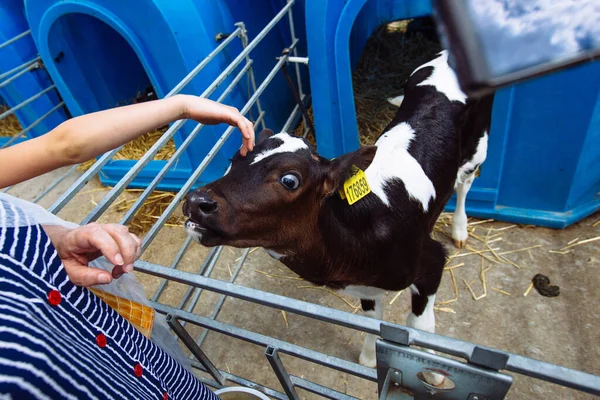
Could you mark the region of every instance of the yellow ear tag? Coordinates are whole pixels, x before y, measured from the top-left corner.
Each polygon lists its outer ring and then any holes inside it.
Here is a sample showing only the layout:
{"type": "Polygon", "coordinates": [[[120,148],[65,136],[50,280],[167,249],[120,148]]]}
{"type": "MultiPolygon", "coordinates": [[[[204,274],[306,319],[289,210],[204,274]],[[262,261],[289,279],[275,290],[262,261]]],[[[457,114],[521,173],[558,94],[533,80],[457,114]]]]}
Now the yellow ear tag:
{"type": "Polygon", "coordinates": [[[344,189],[345,199],[346,197],[350,206],[370,193],[371,191],[366,178],[364,171],[353,165],[351,171],[350,176],[344,183],[344,189]]]}

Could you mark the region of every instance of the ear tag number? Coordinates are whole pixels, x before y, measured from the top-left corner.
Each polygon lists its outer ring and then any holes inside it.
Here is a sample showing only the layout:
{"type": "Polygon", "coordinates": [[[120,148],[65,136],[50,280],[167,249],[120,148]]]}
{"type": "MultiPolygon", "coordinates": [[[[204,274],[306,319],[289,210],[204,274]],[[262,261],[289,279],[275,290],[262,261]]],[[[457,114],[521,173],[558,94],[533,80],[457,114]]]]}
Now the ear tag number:
{"type": "Polygon", "coordinates": [[[371,191],[366,178],[364,171],[353,165],[351,170],[350,177],[344,182],[343,191],[344,192],[340,191],[340,195],[342,199],[346,198],[350,206],[370,193],[371,191]]]}

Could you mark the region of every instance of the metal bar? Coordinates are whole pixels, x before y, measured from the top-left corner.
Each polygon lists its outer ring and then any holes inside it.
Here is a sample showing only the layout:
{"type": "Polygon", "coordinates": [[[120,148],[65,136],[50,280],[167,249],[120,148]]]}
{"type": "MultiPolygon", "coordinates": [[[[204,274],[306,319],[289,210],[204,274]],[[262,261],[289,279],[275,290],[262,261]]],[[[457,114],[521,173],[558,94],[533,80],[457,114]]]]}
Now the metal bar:
{"type": "MultiPolygon", "coordinates": [[[[92,211],[86,217],[81,224],[90,222],[96,219],[108,208],[108,204],[110,199],[114,200],[135,177],[157,152],[162,148],[175,133],[185,122],[185,120],[178,120],[172,125],[144,155],[112,189],[92,211]]],[[[117,153],[118,149],[104,154],[111,154],[110,158],[106,159],[102,157],[80,178],[87,183],[91,178],[95,174],[117,153]],[[99,164],[101,160],[105,163],[99,164]]],[[[212,93],[229,74],[235,68],[230,65],[204,92],[200,97],[206,97],[212,93]]],[[[67,203],[80,188],[73,186],[58,200],[65,199],[67,203]]],[[[181,88],[177,90],[174,89],[164,97],[167,98],[177,93],[181,88]]],[[[197,66],[194,75],[198,73],[201,68],[197,66]]],[[[218,48],[222,45],[230,42],[226,39],[218,48]]],[[[63,203],[59,209],[57,203],[57,213],[64,205],[63,203]]],[[[201,63],[202,67],[206,65],[201,63]]],[[[236,36],[232,36],[232,40],[236,36]]]]}
{"type": "MultiPolygon", "coordinates": [[[[154,156],[183,125],[187,120],[179,120],[172,125],[157,141],[120,180],[87,216],[82,220],[81,225],[95,221],[107,210],[110,205],[119,195],[125,188],[141,171],[152,159],[154,156]]],[[[234,70],[243,59],[239,55],[199,97],[206,98],[216,90],[219,86],[234,70]]]]}
{"type": "MultiPolygon", "coordinates": [[[[238,264],[235,268],[229,281],[231,283],[233,283],[237,277],[248,255],[249,255],[250,249],[246,249],[242,255],[238,264]]],[[[216,319],[218,316],[227,296],[221,294],[213,312],[213,314],[209,317],[212,319],[216,319]]],[[[201,347],[208,333],[208,330],[204,330],[200,335],[196,343],[201,347]]]]}
{"type": "MultiPolygon", "coordinates": [[[[143,205],[147,197],[152,193],[159,183],[191,143],[192,141],[204,126],[203,124],[198,124],[178,148],[165,165],[155,177],[120,221],[120,224],[126,225],[131,221],[137,212],[143,205]]],[[[246,65],[237,75],[217,100],[217,102],[223,101],[229,94],[252,65],[246,65]]]]}
{"type": "MultiPolygon", "coordinates": [[[[184,256],[192,241],[191,236],[186,236],[186,238],[183,245],[182,245],[175,258],[169,267],[169,268],[176,269],[183,256],[184,256]]],[[[158,301],[167,284],[168,284],[168,279],[161,279],[159,286],[155,292],[150,298],[151,301],[158,301]]]]}
{"type": "Polygon", "coordinates": [[[230,34],[226,39],[213,50],[195,67],[165,96],[165,98],[170,97],[180,92],[206,65],[219,53],[229,44],[237,37],[240,35],[242,29],[238,28],[230,34]]]}
{"type": "Polygon", "coordinates": [[[308,115],[308,113],[302,101],[302,98],[296,90],[294,86],[293,82],[288,72],[285,63],[282,67],[282,71],[289,86],[292,92],[294,98],[302,113],[304,121],[306,126],[308,126],[309,130],[315,132],[313,124],[308,115]]]}
{"type": "Polygon", "coordinates": [[[112,159],[112,157],[123,147],[121,146],[113,150],[104,154],[86,171],[80,176],[78,180],[65,191],[48,210],[50,213],[56,214],[79,192],[82,187],[86,185],[105,164],[112,159]]]}
{"type": "MultiPolygon", "coordinates": [[[[215,258],[219,257],[222,251],[222,246],[220,246],[211,248],[209,254],[201,265],[198,274],[205,276],[204,275],[208,268],[216,262],[215,258]]],[[[188,286],[187,290],[177,307],[178,309],[182,309],[188,301],[191,293],[193,291],[198,288],[192,286],[188,286]]],[[[191,312],[193,310],[185,308],[187,312],[191,312]]]]}
{"type": "Polygon", "coordinates": [[[217,332],[258,345],[265,347],[270,346],[278,348],[280,352],[308,361],[362,378],[370,381],[377,382],[376,370],[354,363],[299,346],[291,344],[287,342],[230,325],[204,317],[177,309],[169,306],[154,302],[150,302],[150,306],[162,314],[171,314],[178,319],[187,321],[192,324],[201,326],[217,332]]]}
{"type": "Polygon", "coordinates": [[[308,65],[309,61],[309,58],[307,57],[289,57],[288,61],[291,63],[298,63],[308,65]]]}
{"type": "Polygon", "coordinates": [[[298,377],[290,374],[290,379],[295,386],[329,399],[342,400],[359,400],[359,399],[340,392],[332,389],[298,377]]]}
{"type": "Polygon", "coordinates": [[[32,30],[28,30],[24,32],[0,44],[0,49],[1,49],[24,37],[30,34],[32,30]]]}
{"type": "Polygon", "coordinates": [[[29,104],[37,99],[46,93],[55,88],[55,85],[51,85],[51,86],[45,89],[33,96],[29,98],[17,105],[11,108],[5,112],[1,114],[0,115],[0,120],[10,115],[29,104]]]}
{"type": "MultiPolygon", "coordinates": [[[[295,28],[293,18],[293,14],[292,9],[290,6],[288,13],[291,37],[292,41],[295,41],[297,38],[295,32],[295,28]]],[[[302,81],[301,83],[300,71],[298,63],[295,64],[297,78],[298,88],[299,93],[301,99],[303,95],[302,81]]],[[[293,55],[296,59],[298,56],[296,48],[292,49],[293,55]]],[[[293,3],[295,0],[288,0],[288,3],[293,3]]]]}
{"type": "Polygon", "coordinates": [[[46,118],[54,112],[66,104],[62,101],[42,116],[32,123],[26,128],[14,136],[0,147],[0,149],[10,146],[14,142],[26,134],[32,129],[39,124],[46,118]]]}
{"type": "MultiPolygon", "coordinates": [[[[217,250],[211,260],[207,268],[201,274],[204,276],[210,277],[211,274],[221,254],[222,254],[223,246],[216,247],[217,250]]],[[[196,288],[192,297],[192,299],[186,308],[186,311],[192,312],[195,307],[196,306],[202,292],[202,288],[196,288]]]]}
{"type": "Polygon", "coordinates": [[[37,57],[18,66],[12,69],[1,74],[0,75],[0,80],[2,80],[7,77],[20,70],[26,68],[32,64],[34,64],[41,60],[40,56],[37,57]]]}
{"type": "Polygon", "coordinates": [[[214,365],[206,355],[196,344],[193,339],[185,329],[173,315],[167,314],[166,320],[169,325],[175,332],[179,338],[188,348],[192,352],[196,358],[207,370],[210,375],[218,382],[222,385],[224,385],[226,380],[225,378],[214,365]]]}
{"type": "MultiPolygon", "coordinates": [[[[243,386],[254,389],[260,391],[270,397],[281,400],[288,400],[285,394],[267,387],[261,385],[254,382],[238,376],[227,372],[228,371],[219,370],[220,373],[229,381],[237,384],[243,386]]],[[[203,377],[198,377],[202,382],[214,388],[220,389],[224,387],[217,382],[203,377]]],[[[192,367],[204,372],[208,372],[200,363],[196,361],[192,361],[191,364],[192,367]]]]}
{"type": "MultiPolygon", "coordinates": [[[[253,50],[285,14],[289,8],[293,5],[293,1],[285,5],[280,12],[271,20],[255,38],[234,60],[219,76],[212,84],[216,87],[221,83],[245,57],[251,50],[253,50]]],[[[87,183],[91,178],[94,175],[107,163],[118,150],[117,149],[110,152],[111,157],[107,159],[103,156],[87,171],[83,174],[78,183],[67,190],[55,204],[51,207],[50,211],[54,213],[58,212],[74,196],[76,191],[80,190],[81,186],[76,185],[82,182],[87,183]],[[102,160],[103,164],[100,164],[102,160]]],[[[117,185],[129,179],[132,179],[133,173],[137,172],[136,168],[140,162],[129,171],[127,175],[123,177],[117,185]]],[[[114,197],[115,194],[118,195],[117,190],[122,191],[122,186],[116,190],[114,189],[107,196],[114,197]]],[[[99,204],[91,214],[96,214],[100,209],[101,204],[99,204]]],[[[160,141],[170,133],[172,127],[158,140],[160,141]]],[[[156,225],[159,229],[164,223],[164,221],[158,226],[158,220],[156,225]]],[[[295,47],[296,41],[294,41],[290,47],[291,48],[295,47]]],[[[94,215],[89,215],[85,218],[91,220],[94,218],[88,218],[94,215]]],[[[233,129],[227,131],[229,136],[233,130],[233,129]]],[[[198,177],[205,167],[197,175],[194,181],[198,177]]],[[[152,238],[158,233],[154,232],[152,238]]],[[[103,203],[102,208],[107,207],[103,203]]],[[[220,149],[223,143],[219,144],[220,149]]],[[[214,155],[212,153],[211,161],[214,155]]],[[[272,80],[272,76],[268,81],[272,80]]],[[[210,88],[205,91],[206,93],[210,88]]]]}
{"type": "MultiPolygon", "coordinates": [[[[296,104],[296,105],[290,114],[284,125],[282,129],[282,132],[288,132],[297,116],[297,115],[300,110],[300,108],[298,104],[296,104]]],[[[307,96],[305,94],[302,98],[302,102],[304,102],[307,96]]]]}
{"type": "MultiPolygon", "coordinates": [[[[324,321],[378,335],[380,334],[380,321],[367,317],[325,307],[249,288],[180,271],[172,271],[165,267],[159,265],[138,261],[135,265],[136,270],[157,276],[169,278],[175,281],[198,286],[219,293],[324,321]]],[[[567,368],[502,351],[488,349],[497,353],[505,354],[509,357],[505,370],[515,372],[593,394],[600,393],[600,377],[595,375],[567,368]]],[[[456,339],[398,325],[388,324],[408,333],[408,344],[427,348],[469,360],[475,348],[474,344],[456,339]]],[[[485,349],[482,345],[477,347],[485,349]]]]}
{"type": "MultiPolygon", "coordinates": [[[[230,126],[217,141],[210,151],[183,186],[166,209],[161,216],[145,236],[142,245],[142,253],[147,248],[165,222],[172,214],[179,203],[209,164],[231,134],[235,128],[230,126]]],[[[263,92],[274,77],[285,60],[283,57],[275,66],[267,76],[240,112],[245,115],[255,102],[259,95],[263,92]]]]}
{"type": "MultiPolygon", "coordinates": [[[[245,24],[242,22],[236,23],[236,25],[242,29],[242,33],[241,37],[243,48],[247,47],[248,43],[248,39],[247,32],[245,28],[245,24]]],[[[249,75],[252,87],[254,92],[256,92],[257,87],[254,73],[252,68],[250,68],[249,75]]],[[[262,106],[259,98],[257,101],[257,106],[260,116],[263,112],[262,106]]],[[[248,64],[252,63],[249,54],[246,57],[246,63],[248,64]]],[[[267,128],[263,119],[262,125],[264,130],[267,128]]]]}
{"type": "Polygon", "coordinates": [[[27,67],[27,68],[23,69],[17,73],[0,83],[0,88],[2,88],[6,86],[12,82],[13,81],[17,79],[21,76],[39,67],[40,66],[39,62],[35,62],[27,67]]]}
{"type": "Polygon", "coordinates": [[[380,331],[380,321],[360,315],[346,312],[311,303],[298,300],[279,295],[221,281],[178,270],[173,270],[163,266],[139,260],[134,265],[135,270],[186,284],[191,285],[244,300],[275,308],[328,322],[378,335],[380,331]]]}
{"type": "Polygon", "coordinates": [[[299,397],[294,388],[294,386],[290,379],[290,377],[285,368],[279,356],[277,349],[269,345],[265,351],[265,355],[277,377],[285,392],[290,399],[295,400],[299,400],[299,397]]]}
{"type": "Polygon", "coordinates": [[[38,195],[33,201],[33,203],[37,203],[40,200],[58,185],[74,171],[77,169],[78,165],[74,165],[66,172],[60,177],[58,178],[47,187],[45,188],[43,192],[38,195]]]}

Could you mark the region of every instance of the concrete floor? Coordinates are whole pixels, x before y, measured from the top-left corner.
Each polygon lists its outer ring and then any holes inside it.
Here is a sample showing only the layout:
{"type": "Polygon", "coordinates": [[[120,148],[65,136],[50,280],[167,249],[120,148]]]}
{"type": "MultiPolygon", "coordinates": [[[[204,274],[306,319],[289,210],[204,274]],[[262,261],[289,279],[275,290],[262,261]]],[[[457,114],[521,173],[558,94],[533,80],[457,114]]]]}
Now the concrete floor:
{"type": "MultiPolygon", "coordinates": [[[[600,216],[596,214],[564,230],[524,227],[505,228],[511,224],[496,222],[476,225],[475,234],[483,236],[492,228],[491,235],[502,233],[501,239],[491,244],[502,252],[536,246],[542,247],[504,255],[522,268],[485,261],[485,268],[492,267],[486,274],[487,297],[474,301],[462,280],[470,281],[477,296],[483,292],[480,274],[482,259],[477,253],[452,259],[450,265],[465,264],[454,270],[459,290],[458,300],[441,306],[453,309],[454,313],[437,311],[437,333],[595,374],[600,374],[600,314],[598,310],[600,277],[600,241],[577,246],[568,254],[549,253],[563,247],[576,238],[583,239],[600,236],[600,225],[591,226],[600,216]],[[552,298],[543,297],[533,290],[526,297],[522,296],[536,272],[546,274],[561,290],[560,296],[552,298]],[[499,289],[511,294],[503,294],[491,288],[499,289]]],[[[357,361],[362,341],[361,333],[288,313],[286,324],[280,311],[235,299],[227,299],[218,319],[227,323],[351,361],[357,361]]],[[[308,285],[294,278],[294,274],[260,249],[250,254],[236,282],[242,285],[352,312],[353,308],[337,297],[319,289],[298,287],[308,285]],[[270,277],[266,273],[290,278],[270,277]]],[[[202,347],[219,368],[274,388],[280,387],[265,357],[263,348],[211,332],[202,347]]],[[[377,399],[377,385],[291,357],[281,356],[289,372],[362,399],[377,399]]],[[[593,397],[551,384],[516,375],[507,399],[587,399],[593,397]]],[[[184,229],[165,227],[141,259],[169,266],[185,238],[184,229]]],[[[64,219],[79,222],[106,193],[95,178],[59,215],[64,219]]],[[[395,293],[390,293],[385,300],[384,319],[404,325],[411,298],[405,291],[390,305],[395,293]]],[[[31,200],[62,172],[58,171],[10,189],[9,194],[31,200]]],[[[225,248],[211,277],[229,280],[230,269],[243,251],[225,248]]],[[[193,243],[180,265],[181,270],[197,271],[209,250],[193,243]]],[[[163,303],[176,306],[185,290],[182,284],[170,283],[160,299],[163,303]]],[[[204,292],[194,312],[208,316],[218,298],[216,294],[204,292]]],[[[446,272],[436,299],[441,302],[455,297],[451,276],[446,272]]],[[[77,178],[75,173],[39,203],[47,208],[77,178]]],[[[159,279],[136,273],[150,296],[159,284],[159,279]]],[[[100,222],[117,222],[122,214],[109,210],[100,222]]],[[[437,233],[438,238],[445,243],[451,254],[457,251],[443,234],[437,233]]],[[[318,398],[310,393],[299,390],[302,399],[318,398]]],[[[468,244],[478,249],[483,245],[471,237],[468,244]]],[[[187,327],[194,337],[202,331],[198,327],[187,327]]],[[[346,298],[352,304],[358,304],[356,299],[346,298]]]]}

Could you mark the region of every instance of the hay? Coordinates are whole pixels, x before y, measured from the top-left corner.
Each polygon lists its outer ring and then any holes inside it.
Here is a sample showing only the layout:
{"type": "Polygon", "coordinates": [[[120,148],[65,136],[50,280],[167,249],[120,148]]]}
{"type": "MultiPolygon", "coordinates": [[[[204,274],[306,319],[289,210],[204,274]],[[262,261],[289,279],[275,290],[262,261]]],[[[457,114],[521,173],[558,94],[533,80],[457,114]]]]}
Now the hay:
{"type": "MultiPolygon", "coordinates": [[[[18,120],[14,114],[13,114],[0,120],[0,137],[13,137],[22,131],[22,127],[18,120]]],[[[0,106],[0,115],[9,109],[5,106],[0,106]]]]}
{"type": "MultiPolygon", "coordinates": [[[[358,63],[352,76],[359,137],[361,145],[369,145],[374,143],[379,135],[395,115],[397,108],[388,103],[387,98],[403,95],[403,85],[415,68],[432,59],[442,48],[436,39],[429,37],[410,24],[412,20],[403,20],[384,24],[377,28],[368,40],[358,63]]],[[[300,135],[304,133],[304,124],[301,120],[299,125],[293,132],[300,135]]],[[[308,140],[315,145],[315,139],[310,134],[308,140]]],[[[312,119],[312,107],[308,111],[312,119]]]]}
{"type": "MultiPolygon", "coordinates": [[[[128,225],[131,232],[137,235],[142,235],[149,231],[151,228],[173,200],[176,194],[175,193],[160,191],[154,191],[146,200],[141,207],[136,213],[128,225]]],[[[127,189],[124,193],[138,194],[133,198],[120,201],[111,205],[119,212],[127,212],[137,200],[141,191],[137,189],[127,189]]],[[[179,227],[183,228],[185,220],[183,217],[173,215],[166,221],[165,226],[174,227],[179,227]]]]}
{"type": "MultiPolygon", "coordinates": [[[[127,143],[117,152],[113,158],[113,160],[139,160],[158,140],[168,129],[168,125],[163,128],[147,133],[132,141],[127,143]]],[[[176,146],[172,138],[154,155],[153,160],[168,160],[172,157],[176,150],[176,146]]],[[[81,171],[85,171],[91,167],[96,162],[96,158],[93,159],[80,164],[77,169],[81,171]]]]}
{"type": "Polygon", "coordinates": [[[410,20],[382,24],[368,40],[357,66],[353,74],[353,83],[355,95],[355,103],[360,141],[364,145],[373,144],[384,129],[395,115],[397,108],[388,103],[387,99],[404,94],[403,85],[414,69],[433,58],[442,49],[439,43],[434,38],[427,38],[424,34],[409,27],[410,20]]]}

